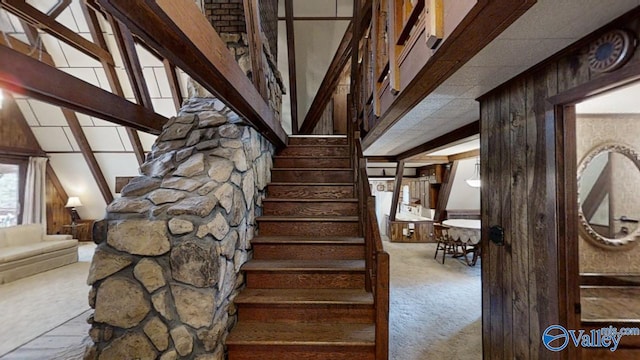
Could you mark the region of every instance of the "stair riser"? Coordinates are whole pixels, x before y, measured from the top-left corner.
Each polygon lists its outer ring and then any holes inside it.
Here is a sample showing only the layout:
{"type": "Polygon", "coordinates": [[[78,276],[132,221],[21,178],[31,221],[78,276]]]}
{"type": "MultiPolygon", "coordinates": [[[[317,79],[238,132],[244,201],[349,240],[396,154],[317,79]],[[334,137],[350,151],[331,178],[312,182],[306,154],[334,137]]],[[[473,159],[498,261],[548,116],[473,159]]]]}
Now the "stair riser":
{"type": "Polygon", "coordinates": [[[342,186],[326,186],[320,185],[306,186],[294,185],[290,186],[286,185],[269,185],[267,189],[268,196],[274,198],[297,199],[337,199],[354,198],[355,195],[353,186],[348,185],[342,186]]]}
{"type": "Polygon", "coordinates": [[[346,146],[339,146],[331,145],[325,146],[319,145],[321,146],[290,146],[285,148],[280,151],[277,155],[284,156],[313,156],[318,158],[328,156],[349,156],[349,148],[346,146]]]}
{"type": "Polygon", "coordinates": [[[279,170],[274,168],[272,171],[271,181],[276,182],[313,183],[347,183],[353,181],[353,172],[349,170],[279,170]]]}
{"type": "Polygon", "coordinates": [[[298,216],[314,216],[318,215],[337,216],[341,215],[352,216],[356,216],[358,213],[358,204],[354,202],[277,202],[264,201],[263,204],[263,215],[298,216]]]}
{"type": "Polygon", "coordinates": [[[288,236],[359,236],[358,222],[309,222],[287,221],[259,221],[259,234],[263,236],[273,236],[277,235],[288,236]]]}
{"type": "Polygon", "coordinates": [[[372,346],[368,347],[352,346],[354,347],[342,346],[270,346],[230,345],[228,347],[229,352],[228,357],[229,360],[329,360],[375,360],[375,348],[372,346]]]}
{"type": "Polygon", "coordinates": [[[277,158],[277,156],[274,160],[274,167],[287,168],[350,168],[351,164],[349,158],[277,158]]]}
{"type": "Polygon", "coordinates": [[[289,137],[289,145],[347,145],[347,138],[319,138],[315,137],[313,138],[309,138],[289,137]]]}
{"type": "Polygon", "coordinates": [[[294,323],[303,322],[326,323],[371,323],[375,322],[375,317],[373,305],[367,306],[339,305],[278,305],[250,304],[252,305],[239,304],[238,313],[240,321],[281,322],[289,322],[294,323]]]}
{"type": "Polygon", "coordinates": [[[364,254],[365,250],[363,245],[342,245],[320,244],[307,245],[305,244],[253,244],[254,253],[253,258],[257,260],[344,260],[359,260],[364,259],[364,254]]]}
{"type": "Polygon", "coordinates": [[[288,272],[250,271],[246,271],[246,283],[248,288],[265,289],[284,289],[288,288],[305,289],[341,289],[364,288],[364,272],[326,272],[294,271],[288,272]]]}

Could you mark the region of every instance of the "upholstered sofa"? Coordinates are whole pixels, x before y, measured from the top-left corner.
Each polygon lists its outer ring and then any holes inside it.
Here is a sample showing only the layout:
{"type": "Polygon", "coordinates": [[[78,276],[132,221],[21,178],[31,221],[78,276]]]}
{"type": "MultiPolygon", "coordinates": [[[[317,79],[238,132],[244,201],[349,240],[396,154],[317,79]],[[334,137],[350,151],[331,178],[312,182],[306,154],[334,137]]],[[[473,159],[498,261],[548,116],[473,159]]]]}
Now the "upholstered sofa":
{"type": "Polygon", "coordinates": [[[6,283],[78,261],[77,240],[70,235],[46,235],[41,224],[25,224],[0,229],[0,284],[6,283]]]}

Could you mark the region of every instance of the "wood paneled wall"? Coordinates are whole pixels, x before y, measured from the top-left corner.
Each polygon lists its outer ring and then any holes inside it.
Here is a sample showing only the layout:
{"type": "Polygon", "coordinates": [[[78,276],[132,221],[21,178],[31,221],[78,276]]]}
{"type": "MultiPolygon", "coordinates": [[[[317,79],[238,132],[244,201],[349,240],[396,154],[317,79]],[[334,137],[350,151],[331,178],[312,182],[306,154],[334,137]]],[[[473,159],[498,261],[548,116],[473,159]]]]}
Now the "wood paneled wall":
{"type": "MultiPolygon", "coordinates": [[[[5,92],[5,99],[3,108],[0,111],[0,151],[4,153],[20,158],[28,159],[29,156],[45,156],[30,128],[24,118],[11,94],[5,92]]],[[[47,206],[47,234],[54,234],[62,233],[63,229],[62,225],[71,224],[71,217],[69,211],[64,207],[68,196],[58,181],[57,177],[49,164],[47,167],[46,186],[47,206]]]]}
{"type": "Polygon", "coordinates": [[[623,17],[491,92],[481,98],[481,150],[483,245],[482,251],[483,321],[483,351],[485,359],[543,359],[572,358],[576,353],[569,350],[558,353],[548,351],[541,343],[542,332],[550,325],[559,324],[575,329],[581,327],[574,313],[568,310],[577,300],[577,255],[577,224],[575,192],[575,138],[574,121],[563,108],[598,90],[640,77],[640,51],[622,68],[610,73],[596,74],[589,71],[587,57],[589,42],[612,28],[626,28],[640,35],[640,10],[636,9],[623,17]],[[489,227],[495,225],[504,227],[505,245],[500,247],[487,240],[489,227]]]}

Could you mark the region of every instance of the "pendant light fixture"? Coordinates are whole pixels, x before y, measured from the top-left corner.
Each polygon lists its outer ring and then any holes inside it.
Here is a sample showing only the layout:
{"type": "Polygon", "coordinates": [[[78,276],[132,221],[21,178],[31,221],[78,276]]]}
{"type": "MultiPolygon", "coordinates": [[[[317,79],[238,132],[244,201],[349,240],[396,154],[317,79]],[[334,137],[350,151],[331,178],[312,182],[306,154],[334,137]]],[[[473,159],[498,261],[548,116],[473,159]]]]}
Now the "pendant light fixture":
{"type": "Polygon", "coordinates": [[[470,186],[475,188],[479,188],[481,186],[480,171],[480,161],[479,156],[476,161],[475,167],[474,174],[471,178],[467,179],[466,178],[466,183],[470,186]]]}

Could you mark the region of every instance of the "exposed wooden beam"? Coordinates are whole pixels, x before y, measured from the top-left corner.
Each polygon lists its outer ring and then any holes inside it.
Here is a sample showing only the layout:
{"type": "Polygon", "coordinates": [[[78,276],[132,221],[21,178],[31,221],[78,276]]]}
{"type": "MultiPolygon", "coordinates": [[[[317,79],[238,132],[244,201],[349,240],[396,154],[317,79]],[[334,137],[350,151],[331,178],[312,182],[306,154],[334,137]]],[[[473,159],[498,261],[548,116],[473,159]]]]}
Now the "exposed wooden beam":
{"type": "Polygon", "coordinates": [[[100,5],[130,29],[133,33],[155,49],[164,57],[183,70],[209,91],[215,94],[234,111],[248,120],[266,137],[278,147],[285,147],[287,136],[267,104],[241,69],[223,42],[194,2],[177,2],[166,0],[135,2],[124,0],[98,0],[100,5]]]}
{"type": "Polygon", "coordinates": [[[252,66],[252,80],[256,88],[259,92],[263,99],[268,100],[267,87],[264,72],[265,65],[263,61],[263,46],[261,34],[260,18],[259,14],[258,1],[252,0],[243,0],[246,29],[247,31],[250,55],[252,66]]]}
{"type": "MultiPolygon", "coordinates": [[[[69,126],[73,136],[81,151],[93,176],[94,180],[98,186],[104,198],[105,202],[109,203],[113,201],[113,197],[109,189],[104,176],[80,124],[75,112],[66,108],[61,108],[63,114],[69,126]]],[[[30,25],[26,25],[25,31],[33,33],[38,31],[30,25]]],[[[40,44],[40,51],[44,53],[48,53],[45,48],[44,44],[40,44]]],[[[28,38],[33,38],[33,35],[28,38]]]]}
{"type": "Polygon", "coordinates": [[[537,0],[523,0],[519,1],[507,0],[501,0],[487,1],[478,1],[462,21],[445,40],[416,75],[401,91],[388,109],[383,113],[375,126],[369,132],[363,140],[363,149],[368,148],[383,134],[456,71],[482,49],[492,41],[504,30],[535,4],[537,0]]]}
{"type": "Polygon", "coordinates": [[[436,206],[434,214],[434,222],[440,222],[446,219],[446,207],[448,203],[450,196],[454,179],[456,174],[459,161],[454,161],[451,165],[445,172],[442,186],[440,191],[438,195],[438,200],[436,206]]]}
{"type": "Polygon", "coordinates": [[[474,149],[476,150],[472,150],[461,153],[455,154],[448,157],[449,161],[452,162],[456,160],[459,160],[471,158],[477,158],[481,155],[479,149],[474,149]]]}
{"type": "Polygon", "coordinates": [[[153,134],[159,134],[163,125],[168,119],[139,105],[134,104],[120,97],[81,80],[62,71],[40,62],[5,46],[0,46],[0,85],[16,93],[24,93],[36,99],[74,110],[121,125],[130,127],[153,134]]]}
{"type": "Polygon", "coordinates": [[[23,0],[0,0],[7,10],[13,14],[38,28],[42,29],[57,38],[89,56],[100,61],[103,60],[108,62],[114,64],[113,60],[109,52],[105,50],[66,27],[51,17],[41,12],[23,0]]]}
{"type": "MultiPolygon", "coordinates": [[[[323,17],[292,17],[293,22],[294,21],[351,21],[353,17],[343,16],[328,16],[323,17]]],[[[280,21],[286,21],[287,17],[285,11],[285,17],[278,17],[279,22],[280,21]]]]}
{"type": "MultiPolygon", "coordinates": [[[[26,55],[36,60],[42,61],[44,63],[50,66],[55,66],[52,57],[47,53],[43,51],[34,51],[35,49],[29,44],[27,44],[3,32],[0,32],[0,45],[10,48],[17,51],[22,54],[26,55]]],[[[26,35],[30,33],[29,31],[26,31],[26,35]]],[[[32,38],[28,36],[29,40],[32,38]]]]}
{"type": "Polygon", "coordinates": [[[176,111],[179,111],[182,105],[183,98],[181,89],[180,84],[175,66],[167,59],[163,59],[163,64],[168,80],[172,97],[176,111]]]}
{"type": "Polygon", "coordinates": [[[53,19],[57,18],[71,3],[71,0],[58,0],[58,2],[47,12],[47,16],[48,16],[53,19]]]}
{"type": "Polygon", "coordinates": [[[352,52],[352,40],[354,24],[352,20],[347,28],[339,46],[333,58],[310,107],[300,128],[300,133],[305,134],[310,134],[317,124],[326,108],[327,105],[332,97],[344,68],[347,64],[352,52]]]}
{"type": "Polygon", "coordinates": [[[449,163],[449,157],[447,156],[437,156],[421,155],[417,155],[406,159],[404,160],[408,163],[428,162],[433,164],[444,163],[449,163]]]}
{"type": "MultiPolygon", "coordinates": [[[[89,28],[94,42],[98,44],[102,49],[108,50],[107,43],[100,26],[95,10],[88,7],[86,3],[81,2],[80,5],[89,28]]],[[[115,68],[116,67],[103,60],[101,62],[112,92],[124,98],[124,93],[115,68]]],[[[143,163],[145,159],[144,151],[137,131],[129,127],[126,127],[127,134],[132,146],[135,155],[139,165],[143,163]]],[[[123,60],[126,57],[120,48],[123,60]]],[[[128,64],[125,60],[125,66],[129,72],[128,64]]],[[[112,29],[115,33],[116,29],[112,29]]],[[[118,45],[120,45],[118,40],[117,39],[118,45]]],[[[116,40],[118,37],[116,34],[116,40]]],[[[153,108],[148,109],[153,110],[153,108]]]]}
{"type": "Polygon", "coordinates": [[[78,120],[77,116],[75,112],[65,108],[61,108],[66,119],[70,129],[77,143],[81,150],[83,156],[106,203],[108,204],[112,202],[114,198],[109,188],[104,176],[87,139],[78,120]]]}
{"type": "Polygon", "coordinates": [[[392,156],[366,156],[367,161],[370,163],[380,163],[397,162],[397,161],[396,157],[392,156]]]}
{"type": "Polygon", "coordinates": [[[293,21],[294,20],[293,13],[293,0],[285,0],[285,15],[286,23],[287,45],[289,79],[289,91],[291,111],[291,125],[293,135],[298,134],[299,130],[297,96],[296,64],[295,41],[293,21]]]}
{"type": "Polygon", "coordinates": [[[449,144],[453,142],[457,141],[479,134],[479,121],[476,121],[457,129],[439,137],[428,141],[424,143],[397,155],[397,159],[406,159],[449,144]]]}
{"type": "Polygon", "coordinates": [[[397,165],[396,172],[394,188],[389,218],[390,221],[395,221],[398,208],[399,199],[402,186],[402,182],[404,169],[404,165],[405,165],[404,161],[399,161],[397,165]]]}
{"type": "Polygon", "coordinates": [[[143,72],[132,35],[130,31],[118,21],[108,15],[108,20],[112,28],[116,42],[122,56],[123,63],[131,83],[135,98],[137,103],[142,105],[151,110],[153,110],[151,99],[143,72]]]}

